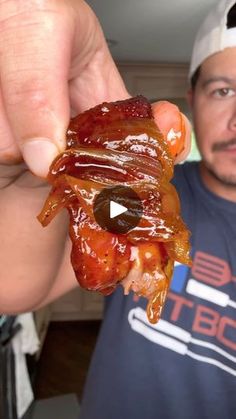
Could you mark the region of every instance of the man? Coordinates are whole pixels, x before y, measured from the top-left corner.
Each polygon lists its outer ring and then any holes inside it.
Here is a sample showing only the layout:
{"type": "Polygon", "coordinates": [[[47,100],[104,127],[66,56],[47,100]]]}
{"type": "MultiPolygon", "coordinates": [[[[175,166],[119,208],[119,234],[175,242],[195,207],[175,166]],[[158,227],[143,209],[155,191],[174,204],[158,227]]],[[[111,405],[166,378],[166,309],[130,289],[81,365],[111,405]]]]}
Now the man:
{"type": "MultiPolygon", "coordinates": [[[[136,418],[222,418],[235,417],[235,306],[235,251],[236,167],[235,163],[236,123],[236,72],[235,67],[236,49],[234,1],[222,1],[216,11],[215,19],[210,18],[208,29],[203,31],[193,56],[191,77],[200,65],[189,98],[192,105],[197,139],[202,156],[202,163],[178,166],[174,181],[180,193],[184,218],[192,232],[193,266],[191,273],[184,266],[177,266],[162,321],[155,328],[149,325],[144,314],[146,301],[133,301],[132,295],[124,297],[120,289],[108,299],[104,321],[86,385],[81,415],[81,419],[136,418]],[[210,39],[214,40],[212,48],[208,48],[210,39]]],[[[0,2],[2,37],[0,60],[2,99],[1,126],[4,133],[1,154],[2,162],[8,162],[22,153],[26,163],[37,175],[45,176],[48,166],[56,152],[63,148],[63,140],[70,107],[77,112],[98,102],[127,97],[127,93],[105,45],[103,36],[95,17],[82,1],[70,1],[70,7],[66,7],[66,2],[46,2],[30,2],[30,12],[22,2],[0,2]],[[34,41],[38,52],[36,63],[28,64],[34,41]],[[70,95],[68,100],[67,80],[69,80],[70,95]],[[48,84],[43,83],[42,69],[48,84]],[[47,78],[53,68],[53,79],[47,78]],[[20,15],[22,24],[15,25],[20,15]],[[49,57],[47,41],[52,50],[49,57]],[[76,39],[78,26],[81,31],[76,39]],[[42,20],[49,8],[50,13],[42,20]],[[72,66],[68,59],[72,55],[72,66]],[[30,40],[23,45],[22,40],[30,40]]],[[[43,182],[36,181],[22,166],[3,165],[1,169],[2,181],[0,214],[2,239],[0,289],[0,308],[2,312],[18,312],[32,309],[48,302],[77,285],[66,255],[61,266],[67,227],[62,215],[47,230],[42,230],[34,219],[47,192],[43,182]]]]}
{"type": "Polygon", "coordinates": [[[199,31],[194,48],[190,70],[192,85],[189,94],[189,101],[192,108],[196,138],[202,158],[201,163],[188,163],[176,168],[174,182],[180,194],[183,217],[192,233],[192,248],[193,266],[190,271],[184,266],[176,266],[168,299],[162,318],[157,325],[151,325],[147,322],[145,312],[146,301],[133,301],[132,295],[124,298],[121,289],[109,297],[106,305],[105,316],[89,372],[82,406],[81,419],[156,418],[165,419],[236,418],[236,403],[235,399],[236,379],[236,227],[235,219],[236,209],[236,7],[235,1],[223,1],[211,13],[199,31]]]}

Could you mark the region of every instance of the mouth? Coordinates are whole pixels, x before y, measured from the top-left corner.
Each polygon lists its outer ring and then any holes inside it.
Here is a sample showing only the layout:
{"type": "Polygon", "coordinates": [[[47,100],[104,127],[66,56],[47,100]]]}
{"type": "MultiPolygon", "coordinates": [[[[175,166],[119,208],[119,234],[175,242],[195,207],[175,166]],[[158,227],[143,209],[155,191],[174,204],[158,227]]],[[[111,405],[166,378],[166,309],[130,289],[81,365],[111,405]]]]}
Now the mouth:
{"type": "Polygon", "coordinates": [[[222,150],[221,149],[221,154],[227,158],[228,157],[230,158],[231,157],[235,159],[236,155],[236,146],[232,147],[228,147],[222,150]]]}
{"type": "Polygon", "coordinates": [[[215,152],[232,153],[236,153],[236,139],[231,139],[233,140],[226,142],[228,143],[219,143],[214,145],[213,147],[213,151],[215,152]]]}

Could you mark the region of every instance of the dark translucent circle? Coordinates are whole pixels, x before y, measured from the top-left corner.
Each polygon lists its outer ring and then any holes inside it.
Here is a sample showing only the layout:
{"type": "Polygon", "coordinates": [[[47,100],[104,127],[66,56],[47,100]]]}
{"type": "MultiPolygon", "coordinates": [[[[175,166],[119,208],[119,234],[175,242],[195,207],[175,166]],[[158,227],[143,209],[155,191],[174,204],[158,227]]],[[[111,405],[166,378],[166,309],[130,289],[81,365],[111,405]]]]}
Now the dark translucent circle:
{"type": "Polygon", "coordinates": [[[131,188],[126,186],[120,185],[109,187],[103,189],[96,198],[94,203],[93,210],[94,216],[96,221],[102,229],[110,232],[114,234],[125,234],[137,226],[142,216],[143,209],[141,200],[135,191],[131,188]],[[113,218],[110,218],[110,202],[112,201],[127,208],[127,211],[113,218]]]}

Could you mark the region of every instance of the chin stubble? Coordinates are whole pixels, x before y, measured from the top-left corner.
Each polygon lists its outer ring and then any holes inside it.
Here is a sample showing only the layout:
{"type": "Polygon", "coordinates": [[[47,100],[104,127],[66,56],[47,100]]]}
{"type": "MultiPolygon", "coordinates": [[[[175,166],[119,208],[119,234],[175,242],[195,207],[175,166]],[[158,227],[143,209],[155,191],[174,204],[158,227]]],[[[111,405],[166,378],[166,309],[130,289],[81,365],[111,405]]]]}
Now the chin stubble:
{"type": "Polygon", "coordinates": [[[219,173],[213,168],[205,162],[205,165],[209,173],[218,181],[223,185],[229,187],[236,187],[236,175],[226,175],[219,173]]]}

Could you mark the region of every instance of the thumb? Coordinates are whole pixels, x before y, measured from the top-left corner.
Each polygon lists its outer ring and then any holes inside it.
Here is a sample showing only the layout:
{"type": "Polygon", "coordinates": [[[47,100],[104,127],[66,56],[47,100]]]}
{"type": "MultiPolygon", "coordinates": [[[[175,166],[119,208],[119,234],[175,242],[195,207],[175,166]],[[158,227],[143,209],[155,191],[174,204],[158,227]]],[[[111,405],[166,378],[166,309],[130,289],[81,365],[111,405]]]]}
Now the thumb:
{"type": "Polygon", "coordinates": [[[1,85],[4,105],[9,122],[17,145],[20,149],[25,161],[32,172],[41,177],[46,177],[49,166],[53,159],[65,146],[65,133],[68,125],[70,112],[68,92],[68,71],[70,60],[70,52],[72,41],[73,23],[68,21],[70,17],[58,12],[58,2],[21,2],[13,0],[9,2],[3,2],[1,9],[1,39],[0,72],[1,85]]]}

